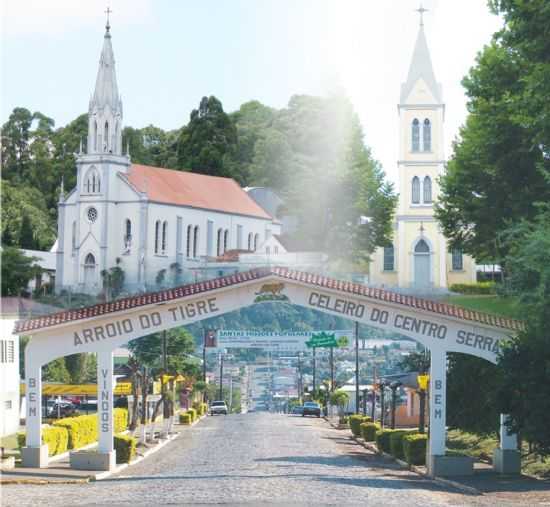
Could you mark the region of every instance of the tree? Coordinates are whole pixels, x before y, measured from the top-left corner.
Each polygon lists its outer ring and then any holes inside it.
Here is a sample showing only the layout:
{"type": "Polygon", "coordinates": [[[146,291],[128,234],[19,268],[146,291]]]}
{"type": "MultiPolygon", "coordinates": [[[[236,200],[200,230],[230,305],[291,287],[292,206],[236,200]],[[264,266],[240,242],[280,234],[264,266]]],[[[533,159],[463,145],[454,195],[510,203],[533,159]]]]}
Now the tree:
{"type": "Polygon", "coordinates": [[[71,377],[66,367],[64,357],[60,357],[46,364],[43,368],[42,373],[42,377],[44,381],[51,382],[70,383],[71,377]]]}
{"type": "Polygon", "coordinates": [[[399,368],[405,371],[410,372],[414,372],[425,373],[429,372],[430,366],[430,358],[429,354],[425,353],[417,352],[412,352],[404,357],[399,364],[399,368]]]}
{"type": "Polygon", "coordinates": [[[70,378],[70,382],[74,384],[78,384],[85,383],[87,379],[88,375],[88,367],[87,369],[88,357],[89,355],[85,353],[80,353],[78,354],[73,354],[65,357],[65,366],[69,374],[70,378]]]}
{"type": "Polygon", "coordinates": [[[1,252],[1,268],[2,278],[1,282],[2,296],[19,296],[26,288],[30,280],[40,274],[42,270],[36,263],[37,257],[29,257],[25,255],[21,251],[16,248],[4,246],[1,252]]]}
{"type": "Polygon", "coordinates": [[[463,83],[469,98],[468,107],[469,115],[457,141],[445,175],[441,179],[441,192],[436,214],[444,232],[454,246],[459,246],[478,259],[490,259],[501,263],[508,253],[508,246],[494,239],[511,225],[522,219],[532,220],[537,213],[535,202],[550,200],[550,186],[545,178],[550,168],[550,109],[547,98],[550,93],[550,49],[546,27],[550,24],[550,10],[546,1],[518,2],[511,0],[495,0],[490,3],[496,13],[503,15],[506,23],[503,29],[494,35],[492,43],[483,49],[463,83]]]}
{"type": "Polygon", "coordinates": [[[181,131],[177,146],[178,168],[207,175],[231,177],[230,171],[231,159],[235,152],[237,144],[237,131],[235,125],[231,119],[223,110],[222,103],[214,96],[202,98],[198,109],[194,109],[191,113],[189,123],[181,131]]]}

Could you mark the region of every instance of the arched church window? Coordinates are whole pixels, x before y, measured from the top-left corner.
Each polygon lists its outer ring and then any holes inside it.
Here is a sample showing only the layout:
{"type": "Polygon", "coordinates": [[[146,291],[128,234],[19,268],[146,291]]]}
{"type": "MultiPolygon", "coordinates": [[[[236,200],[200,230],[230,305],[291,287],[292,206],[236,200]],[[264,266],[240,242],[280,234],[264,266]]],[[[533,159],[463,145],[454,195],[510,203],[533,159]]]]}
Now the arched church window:
{"type": "Polygon", "coordinates": [[[412,203],[415,204],[419,204],[420,202],[420,181],[418,177],[414,176],[412,180],[411,190],[412,196],[412,203]]]}
{"type": "Polygon", "coordinates": [[[248,246],[247,250],[250,251],[252,251],[253,233],[249,233],[248,238],[248,246]]]}
{"type": "Polygon", "coordinates": [[[96,264],[94,254],[90,253],[85,257],[84,266],[84,285],[88,288],[94,285],[95,279],[95,274],[96,264]]]}
{"type": "Polygon", "coordinates": [[[154,249],[154,253],[157,254],[159,253],[160,243],[160,236],[161,224],[160,220],[157,220],[155,224],[155,238],[154,249]]]}
{"type": "Polygon", "coordinates": [[[76,221],[73,221],[72,224],[72,239],[71,243],[72,251],[73,255],[76,250],[76,221]]]}
{"type": "Polygon", "coordinates": [[[463,269],[463,253],[461,249],[459,248],[454,248],[452,251],[452,270],[457,271],[462,271],[463,269]]]}
{"type": "Polygon", "coordinates": [[[423,128],[423,152],[427,152],[431,151],[431,124],[430,120],[426,118],[424,121],[423,128]]]}
{"type": "Polygon", "coordinates": [[[109,135],[109,126],[108,122],[105,123],[104,132],[104,144],[103,151],[106,152],[108,151],[109,135]]]}
{"type": "Polygon", "coordinates": [[[124,234],[124,239],[123,237],[124,242],[125,252],[129,254],[131,246],[132,238],[132,224],[130,219],[126,219],[125,221],[124,234]]]}
{"type": "Polygon", "coordinates": [[[432,203],[432,184],[431,179],[428,175],[424,178],[423,185],[423,202],[427,204],[432,203]]]}
{"type": "Polygon", "coordinates": [[[216,248],[217,256],[221,256],[222,254],[222,236],[223,232],[221,228],[219,228],[217,232],[217,244],[216,248]]]}
{"type": "Polygon", "coordinates": [[[93,143],[94,152],[97,152],[98,138],[98,130],[97,121],[94,121],[93,141],[93,143]]]}
{"type": "Polygon", "coordinates": [[[412,151],[415,152],[420,151],[420,125],[419,120],[415,118],[412,123],[412,151]]]}
{"type": "Polygon", "coordinates": [[[416,244],[415,249],[415,253],[429,253],[430,251],[429,247],[425,240],[422,239],[416,244]]]}
{"type": "Polygon", "coordinates": [[[194,228],[193,243],[193,257],[196,258],[197,256],[198,243],[199,233],[199,226],[195,226],[194,228]]]}
{"type": "Polygon", "coordinates": [[[191,242],[192,226],[190,225],[189,224],[187,228],[186,243],[186,257],[188,258],[190,257],[191,249],[191,242]]]}
{"type": "Polygon", "coordinates": [[[224,238],[223,247],[224,253],[228,250],[229,242],[229,230],[226,229],[224,233],[224,238]]]}
{"type": "Polygon", "coordinates": [[[84,185],[84,192],[89,194],[94,193],[100,193],[101,190],[99,173],[93,165],[88,171],[85,178],[84,185]]]}
{"type": "Polygon", "coordinates": [[[255,234],[254,239],[254,251],[256,251],[259,245],[259,234],[255,234]]]}
{"type": "Polygon", "coordinates": [[[167,248],[167,236],[168,222],[164,220],[162,227],[162,240],[161,249],[163,254],[166,252],[167,248]]]}
{"type": "Polygon", "coordinates": [[[394,269],[394,248],[393,244],[388,246],[384,247],[383,256],[384,254],[383,263],[383,270],[386,271],[393,271],[394,269]]]}

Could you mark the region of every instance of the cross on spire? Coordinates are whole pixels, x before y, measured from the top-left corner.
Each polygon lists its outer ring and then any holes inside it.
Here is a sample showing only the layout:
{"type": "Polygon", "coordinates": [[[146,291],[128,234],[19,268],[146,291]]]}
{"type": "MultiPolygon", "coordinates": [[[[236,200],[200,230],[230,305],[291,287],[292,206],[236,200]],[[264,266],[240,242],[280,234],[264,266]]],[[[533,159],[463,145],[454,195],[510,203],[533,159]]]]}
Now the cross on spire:
{"type": "Polygon", "coordinates": [[[429,10],[427,9],[425,9],[420,3],[420,7],[418,9],[414,10],[420,14],[420,26],[422,27],[424,26],[423,19],[423,14],[429,10]]]}
{"type": "Polygon", "coordinates": [[[106,30],[108,33],[110,29],[109,14],[113,12],[110,8],[109,5],[104,13],[105,12],[107,16],[106,25],[106,30]]]}

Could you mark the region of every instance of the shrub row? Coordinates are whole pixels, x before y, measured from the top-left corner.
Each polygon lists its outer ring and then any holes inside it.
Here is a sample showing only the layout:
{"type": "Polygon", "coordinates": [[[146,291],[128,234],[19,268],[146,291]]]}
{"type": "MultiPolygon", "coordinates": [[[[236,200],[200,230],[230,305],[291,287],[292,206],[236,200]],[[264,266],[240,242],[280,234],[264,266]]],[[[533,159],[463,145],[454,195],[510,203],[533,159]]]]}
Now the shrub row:
{"type": "Polygon", "coordinates": [[[130,463],[134,458],[136,454],[137,440],[136,438],[129,435],[124,435],[115,435],[114,440],[114,448],[116,451],[116,460],[117,464],[124,463],[130,463]]]}
{"type": "MultiPolygon", "coordinates": [[[[56,427],[61,427],[66,429],[68,433],[68,449],[77,449],[94,442],[98,440],[98,419],[97,414],[60,419],[52,424],[56,427]]],[[[113,413],[114,425],[114,433],[119,433],[126,430],[128,422],[128,413],[127,409],[120,408],[116,408],[113,413]]]]}
{"type": "MultiPolygon", "coordinates": [[[[198,416],[197,414],[197,410],[193,408],[191,408],[184,412],[180,412],[179,415],[179,420],[180,424],[187,424],[187,425],[192,423],[196,420],[198,416]]],[[[201,409],[202,411],[202,406],[201,409]]]]}
{"type": "Polygon", "coordinates": [[[196,402],[194,403],[193,404],[193,408],[196,412],[199,417],[200,417],[206,414],[208,410],[208,405],[205,403],[200,402],[196,402]]]}
{"type": "Polygon", "coordinates": [[[375,441],[377,431],[380,431],[380,426],[378,423],[368,422],[364,422],[360,424],[361,436],[366,442],[370,442],[375,441]]]}
{"type": "Polygon", "coordinates": [[[349,416],[348,420],[349,424],[352,434],[356,437],[361,437],[361,430],[360,425],[363,423],[372,422],[372,418],[370,417],[357,414],[349,416]]]}
{"type": "MultiPolygon", "coordinates": [[[[48,444],[48,455],[52,456],[64,453],[68,450],[68,431],[64,428],[50,427],[42,428],[42,444],[48,444]]],[[[17,432],[17,440],[19,448],[26,446],[26,436],[25,432],[17,432]]]]}
{"type": "Polygon", "coordinates": [[[453,284],[449,287],[451,291],[463,294],[480,295],[488,295],[495,294],[496,290],[496,284],[493,282],[480,282],[476,283],[463,283],[453,284]]]}
{"type": "Polygon", "coordinates": [[[427,444],[427,435],[418,433],[416,430],[397,430],[385,429],[376,431],[376,445],[380,451],[390,454],[398,459],[405,459],[409,464],[416,465],[424,465],[425,461],[427,444]]]}

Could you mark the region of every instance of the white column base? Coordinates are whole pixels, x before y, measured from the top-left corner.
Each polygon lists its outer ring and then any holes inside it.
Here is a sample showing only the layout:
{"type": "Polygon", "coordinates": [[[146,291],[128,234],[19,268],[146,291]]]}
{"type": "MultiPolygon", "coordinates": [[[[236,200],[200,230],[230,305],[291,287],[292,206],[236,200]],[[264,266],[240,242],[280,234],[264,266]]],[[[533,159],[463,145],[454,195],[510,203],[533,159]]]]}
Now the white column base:
{"type": "Polygon", "coordinates": [[[495,449],[493,456],[493,469],[500,474],[521,474],[521,461],[520,452],[516,450],[502,449],[495,449]]]}
{"type": "Polygon", "coordinates": [[[91,451],[76,451],[70,453],[70,464],[71,468],[79,470],[108,471],[113,471],[116,467],[116,451],[114,450],[109,452],[91,451]]]}
{"type": "Polygon", "coordinates": [[[467,456],[452,456],[430,455],[427,463],[428,473],[431,477],[446,476],[464,476],[473,475],[473,467],[474,459],[467,456]]]}
{"type": "Polygon", "coordinates": [[[23,467],[34,468],[47,468],[49,463],[48,450],[48,444],[44,444],[38,447],[21,447],[21,453],[22,463],[23,467]]]}

